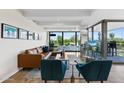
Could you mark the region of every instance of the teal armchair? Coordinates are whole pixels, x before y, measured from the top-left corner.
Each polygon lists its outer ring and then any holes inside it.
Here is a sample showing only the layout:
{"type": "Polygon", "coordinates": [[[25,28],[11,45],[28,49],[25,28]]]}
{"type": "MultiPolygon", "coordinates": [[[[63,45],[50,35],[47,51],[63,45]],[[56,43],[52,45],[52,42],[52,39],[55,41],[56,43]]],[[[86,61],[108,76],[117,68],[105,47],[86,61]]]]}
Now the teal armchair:
{"type": "Polygon", "coordinates": [[[67,66],[67,60],[54,60],[46,59],[42,59],[41,62],[41,76],[43,81],[44,79],[45,83],[49,80],[53,80],[61,82],[62,81],[63,81],[65,74],[67,66]]]}
{"type": "Polygon", "coordinates": [[[81,75],[83,76],[85,80],[89,83],[91,81],[101,81],[102,84],[104,80],[105,82],[108,78],[109,73],[112,65],[112,61],[110,60],[96,60],[98,61],[93,61],[89,63],[85,64],[77,64],[76,67],[81,75]]]}

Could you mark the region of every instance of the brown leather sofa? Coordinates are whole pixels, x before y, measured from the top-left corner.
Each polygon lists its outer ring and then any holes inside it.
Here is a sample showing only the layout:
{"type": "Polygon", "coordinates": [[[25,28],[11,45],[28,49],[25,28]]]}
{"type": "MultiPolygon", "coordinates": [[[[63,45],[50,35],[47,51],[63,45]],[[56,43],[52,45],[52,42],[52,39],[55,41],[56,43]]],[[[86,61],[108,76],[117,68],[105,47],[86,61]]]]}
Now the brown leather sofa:
{"type": "Polygon", "coordinates": [[[47,55],[48,55],[49,52],[45,53],[44,54],[42,47],[39,47],[35,48],[26,50],[23,52],[19,54],[18,55],[18,67],[21,68],[19,67],[24,68],[39,68],[40,67],[40,63],[41,59],[47,55]]]}

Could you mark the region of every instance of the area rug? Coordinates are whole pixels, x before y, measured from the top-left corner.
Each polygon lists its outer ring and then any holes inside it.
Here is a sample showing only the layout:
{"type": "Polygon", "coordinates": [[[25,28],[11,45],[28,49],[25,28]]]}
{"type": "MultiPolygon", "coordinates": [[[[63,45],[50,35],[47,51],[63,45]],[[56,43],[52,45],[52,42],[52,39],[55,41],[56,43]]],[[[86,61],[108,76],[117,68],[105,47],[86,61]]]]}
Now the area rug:
{"type": "MultiPolygon", "coordinates": [[[[41,74],[39,69],[33,69],[27,72],[29,73],[24,77],[28,79],[33,78],[41,78],[41,74]]],[[[70,69],[66,70],[65,77],[63,78],[69,78],[67,79],[71,78],[72,72],[72,68],[69,64],[69,68],[70,69]]],[[[79,77],[79,73],[77,69],[76,68],[75,66],[74,69],[74,77],[76,78],[82,78],[81,74],[80,77],[79,77]]]]}

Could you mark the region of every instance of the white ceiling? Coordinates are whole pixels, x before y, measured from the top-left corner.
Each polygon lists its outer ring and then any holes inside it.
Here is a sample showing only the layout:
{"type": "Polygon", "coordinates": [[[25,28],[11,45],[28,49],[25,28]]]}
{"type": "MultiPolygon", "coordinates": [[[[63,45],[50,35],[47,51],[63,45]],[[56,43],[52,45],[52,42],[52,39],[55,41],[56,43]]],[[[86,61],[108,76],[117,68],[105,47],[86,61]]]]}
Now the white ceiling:
{"type": "Polygon", "coordinates": [[[80,25],[81,26],[86,27],[88,25],[85,20],[86,19],[90,17],[95,10],[93,9],[21,9],[19,10],[22,14],[22,15],[38,24],[39,25],[43,27],[45,28],[43,29],[50,30],[79,30],[80,25]]]}
{"type": "MultiPolygon", "coordinates": [[[[58,31],[74,31],[82,29],[84,29],[89,26],[92,25],[97,22],[104,19],[124,19],[124,9],[19,9],[19,10],[22,14],[24,16],[28,19],[31,20],[40,26],[41,26],[47,31],[53,31],[57,30],[58,31]]],[[[108,28],[109,30],[113,29],[120,28],[124,27],[124,21],[123,23],[119,23],[119,22],[117,23],[110,23],[108,24],[108,28]]],[[[100,25],[96,26],[95,25],[95,30],[98,31],[101,29],[100,26],[100,25]]]]}

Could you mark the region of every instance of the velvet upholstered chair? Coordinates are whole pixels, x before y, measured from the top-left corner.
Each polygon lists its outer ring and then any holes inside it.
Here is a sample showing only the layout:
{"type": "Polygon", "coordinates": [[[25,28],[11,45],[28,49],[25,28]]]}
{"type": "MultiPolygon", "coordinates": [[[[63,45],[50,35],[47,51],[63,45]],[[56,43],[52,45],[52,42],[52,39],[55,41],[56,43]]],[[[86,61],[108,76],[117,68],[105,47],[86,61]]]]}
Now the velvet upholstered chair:
{"type": "Polygon", "coordinates": [[[46,84],[48,80],[52,80],[59,81],[59,82],[63,81],[65,74],[67,66],[67,60],[61,60],[47,59],[42,59],[41,62],[41,74],[42,80],[46,81],[45,82],[46,84]]]}
{"type": "Polygon", "coordinates": [[[106,81],[108,77],[112,64],[112,61],[110,60],[96,60],[98,61],[93,61],[89,63],[85,64],[77,64],[76,67],[81,75],[83,76],[85,80],[89,83],[91,81],[101,81],[102,84],[104,80],[105,81],[106,81]]]}

